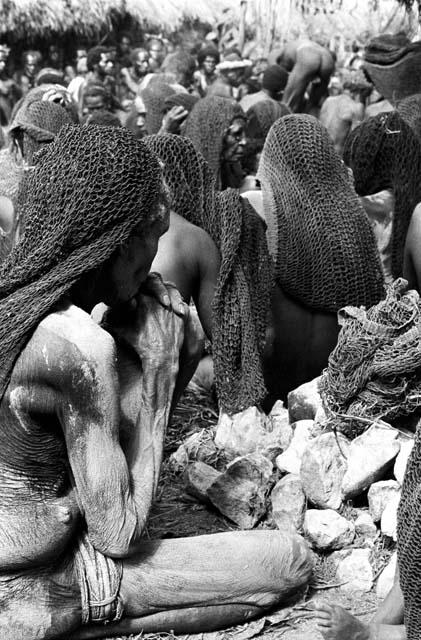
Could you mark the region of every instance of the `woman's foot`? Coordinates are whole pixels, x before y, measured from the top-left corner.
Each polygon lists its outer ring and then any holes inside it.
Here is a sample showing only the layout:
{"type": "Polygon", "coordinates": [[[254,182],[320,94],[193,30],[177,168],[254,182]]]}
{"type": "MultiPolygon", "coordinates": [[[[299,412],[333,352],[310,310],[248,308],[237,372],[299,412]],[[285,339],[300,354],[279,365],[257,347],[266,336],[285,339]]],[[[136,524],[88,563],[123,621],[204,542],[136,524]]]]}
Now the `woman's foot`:
{"type": "Polygon", "coordinates": [[[316,620],[319,631],[325,640],[374,640],[375,635],[371,626],[360,621],[341,607],[325,603],[321,603],[314,606],[316,620]]]}

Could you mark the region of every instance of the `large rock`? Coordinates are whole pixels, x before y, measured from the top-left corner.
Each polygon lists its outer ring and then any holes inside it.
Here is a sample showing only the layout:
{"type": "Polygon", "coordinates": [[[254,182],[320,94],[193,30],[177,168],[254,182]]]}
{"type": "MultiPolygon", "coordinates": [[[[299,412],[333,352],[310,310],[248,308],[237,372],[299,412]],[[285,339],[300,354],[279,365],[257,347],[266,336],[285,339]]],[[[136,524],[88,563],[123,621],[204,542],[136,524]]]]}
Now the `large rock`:
{"type": "Polygon", "coordinates": [[[279,530],[283,531],[291,527],[297,530],[301,529],[303,522],[306,504],[306,499],[301,485],[301,481],[299,475],[289,474],[285,476],[276,484],[271,493],[272,511],[273,518],[279,530]]]}
{"type": "Polygon", "coordinates": [[[392,538],[396,543],[397,539],[397,514],[400,498],[400,492],[396,492],[398,493],[392,494],[385,507],[381,516],[381,530],[383,534],[387,536],[392,538]]]}
{"type": "Polygon", "coordinates": [[[400,445],[397,439],[398,431],[386,428],[373,424],[367,431],[352,441],[349,448],[348,467],[342,482],[342,494],[345,501],[359,495],[375,482],[383,478],[386,471],[391,466],[399,451],[400,445]]]}
{"type": "Polygon", "coordinates": [[[338,509],[342,503],[341,490],[341,483],[347,468],[347,460],[349,445],[349,440],[342,435],[330,432],[319,436],[310,441],[302,456],[300,475],[303,489],[308,499],[315,505],[323,509],[338,509]]]}
{"type": "Polygon", "coordinates": [[[382,600],[387,596],[393,585],[396,571],[397,563],[397,552],[394,552],[390,559],[388,564],[383,570],[378,579],[376,587],[376,594],[379,599],[382,600]]]}
{"type": "Polygon", "coordinates": [[[371,553],[370,549],[354,549],[347,557],[339,562],[336,574],[336,578],[341,585],[342,589],[348,591],[358,591],[367,592],[371,590],[374,578],[372,568],[369,559],[371,553]]]}
{"type": "Polygon", "coordinates": [[[397,457],[395,461],[394,468],[394,476],[401,486],[402,485],[405,472],[408,460],[411,453],[414,445],[414,441],[413,437],[409,437],[403,438],[399,438],[401,442],[401,447],[397,457]]]}
{"type": "Polygon", "coordinates": [[[340,549],[352,543],[355,536],[355,528],[353,523],[347,520],[336,512],[330,509],[320,510],[310,509],[306,511],[304,522],[304,532],[315,548],[321,551],[340,549]]]}
{"type": "Polygon", "coordinates": [[[214,375],[214,370],[213,359],[211,355],[207,355],[201,359],[195,372],[189,384],[190,387],[197,388],[207,391],[209,391],[213,388],[215,376],[214,375]]]}
{"type": "Polygon", "coordinates": [[[184,470],[190,461],[200,461],[211,465],[216,459],[218,454],[217,449],[212,436],[212,431],[202,430],[193,434],[187,438],[169,458],[169,463],[173,471],[180,472],[184,470]]]}
{"type": "Polygon", "coordinates": [[[289,393],[287,402],[290,420],[291,423],[308,419],[314,419],[319,408],[322,407],[322,401],[318,389],[318,385],[320,378],[318,377],[309,382],[301,385],[297,388],[289,393]]]}
{"type": "Polygon", "coordinates": [[[293,436],[293,428],[289,421],[289,416],[288,411],[281,400],[277,400],[273,406],[267,418],[269,424],[267,426],[269,432],[278,431],[280,438],[279,443],[283,452],[286,450],[290,444],[293,436]]]}
{"type": "Polygon", "coordinates": [[[361,536],[367,540],[372,540],[377,537],[378,531],[372,517],[368,511],[361,511],[354,522],[356,534],[361,536]]]}
{"type": "Polygon", "coordinates": [[[294,430],[291,442],[288,448],[276,458],[276,465],[280,471],[297,475],[300,473],[301,463],[302,457],[311,437],[314,424],[313,420],[302,420],[297,422],[293,426],[294,430]]]}
{"type": "Polygon", "coordinates": [[[202,462],[195,462],[188,464],[184,474],[185,490],[190,494],[202,502],[210,502],[207,493],[209,488],[217,478],[221,476],[222,474],[209,465],[202,462]]]}
{"type": "Polygon", "coordinates": [[[251,529],[266,514],[266,498],[273,469],[271,461],[260,454],[256,453],[240,457],[233,461],[227,466],[226,471],[217,478],[207,490],[207,496],[215,507],[228,518],[244,529],[251,529]]]}
{"type": "Polygon", "coordinates": [[[397,494],[400,495],[400,486],[398,482],[394,480],[388,480],[384,481],[380,481],[373,484],[368,491],[368,500],[369,510],[374,522],[380,522],[382,514],[391,497],[397,494]]]}
{"type": "Polygon", "coordinates": [[[215,441],[216,446],[224,451],[230,458],[256,452],[260,452],[271,459],[275,458],[283,449],[290,436],[290,429],[288,421],[288,413],[285,408],[277,413],[273,420],[267,418],[265,414],[254,406],[232,416],[221,413],[218,424],[216,428],[215,441]]]}

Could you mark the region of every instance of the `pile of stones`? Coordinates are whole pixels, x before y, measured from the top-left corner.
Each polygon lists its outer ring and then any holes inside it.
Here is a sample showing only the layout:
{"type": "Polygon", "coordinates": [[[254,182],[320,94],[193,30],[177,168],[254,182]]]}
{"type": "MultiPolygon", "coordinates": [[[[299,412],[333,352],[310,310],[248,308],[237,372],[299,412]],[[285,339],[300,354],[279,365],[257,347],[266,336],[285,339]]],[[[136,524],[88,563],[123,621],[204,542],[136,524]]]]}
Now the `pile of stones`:
{"type": "Polygon", "coordinates": [[[173,455],[170,462],[174,469],[184,474],[186,491],[200,501],[211,505],[243,529],[250,529],[263,522],[282,531],[294,530],[304,536],[315,551],[330,557],[335,567],[335,579],[345,590],[370,591],[376,578],[379,598],[385,596],[392,582],[396,563],[396,553],[380,576],[376,576],[371,561],[373,546],[382,534],[396,542],[397,511],[405,469],[413,444],[413,432],[394,428],[382,421],[369,425],[363,434],[352,440],[337,432],[329,431],[318,388],[318,378],[292,391],[288,397],[288,409],[278,400],[268,417],[254,407],[233,416],[222,414],[213,434],[196,433],[189,437],[173,455]]]}

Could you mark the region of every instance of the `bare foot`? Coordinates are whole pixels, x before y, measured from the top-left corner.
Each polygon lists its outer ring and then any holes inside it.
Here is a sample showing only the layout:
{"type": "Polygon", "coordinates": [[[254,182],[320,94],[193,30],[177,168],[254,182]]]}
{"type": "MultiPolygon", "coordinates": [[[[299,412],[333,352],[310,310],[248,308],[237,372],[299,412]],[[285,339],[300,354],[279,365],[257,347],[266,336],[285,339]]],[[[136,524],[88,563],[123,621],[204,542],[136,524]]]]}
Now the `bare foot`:
{"type": "Polygon", "coordinates": [[[316,620],[319,631],[325,640],[374,640],[375,635],[371,626],[360,621],[341,607],[325,603],[321,603],[314,606],[316,620]]]}

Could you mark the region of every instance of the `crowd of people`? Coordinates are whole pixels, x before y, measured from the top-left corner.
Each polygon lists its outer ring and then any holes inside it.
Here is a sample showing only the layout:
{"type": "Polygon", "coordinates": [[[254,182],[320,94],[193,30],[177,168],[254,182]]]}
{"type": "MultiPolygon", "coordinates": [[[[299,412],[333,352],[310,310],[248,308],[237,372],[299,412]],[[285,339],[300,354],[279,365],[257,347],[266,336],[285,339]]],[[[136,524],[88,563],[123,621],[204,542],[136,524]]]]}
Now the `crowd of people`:
{"type": "MultiPolygon", "coordinates": [[[[8,74],[9,48],[0,44],[0,107],[3,136],[0,163],[0,529],[0,636],[6,640],[103,637],[144,632],[196,633],[242,623],[286,599],[310,578],[309,553],[301,536],[266,530],[154,541],[146,541],[143,534],[159,478],[166,429],[171,413],[202,358],[205,335],[210,340],[219,408],[231,415],[258,404],[268,412],[276,400],[323,371],[339,336],[337,313],[344,307],[376,306],[394,279],[405,277],[412,288],[421,292],[421,189],[421,94],[388,102],[364,70],[364,57],[355,49],[339,67],[334,53],[314,41],[297,40],[263,58],[246,60],[238,49],[220,50],[215,32],[191,50],[176,49],[159,36],[149,36],[139,48],[129,34],[121,34],[118,47],[97,46],[77,50],[74,64],[64,66],[62,51],[52,44],[45,60],[38,51],[25,51],[22,69],[8,74]]],[[[320,605],[316,611],[320,630],[326,640],[419,639],[419,609],[410,602],[404,573],[371,625],[363,625],[338,606],[320,605]]],[[[416,560],[419,555],[418,532],[406,510],[399,547],[416,560]]]]}

